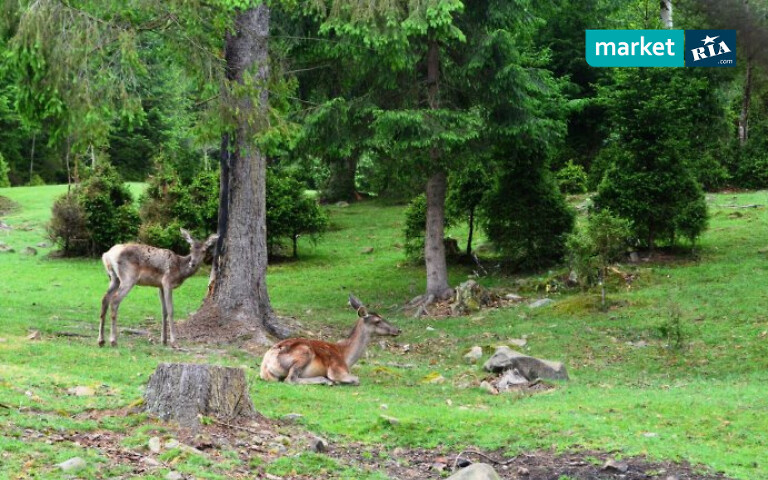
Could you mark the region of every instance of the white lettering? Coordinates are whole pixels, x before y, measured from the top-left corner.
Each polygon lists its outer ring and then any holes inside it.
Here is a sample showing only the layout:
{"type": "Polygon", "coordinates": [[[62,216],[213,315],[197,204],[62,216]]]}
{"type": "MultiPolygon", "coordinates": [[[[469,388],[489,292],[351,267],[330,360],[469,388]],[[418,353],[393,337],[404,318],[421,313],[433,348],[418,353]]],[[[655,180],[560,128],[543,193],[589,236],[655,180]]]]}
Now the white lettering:
{"type": "Polygon", "coordinates": [[[610,45],[611,51],[611,56],[615,56],[615,44],[612,42],[597,42],[596,45],[596,56],[600,56],[600,48],[602,45],[603,49],[603,55],[608,55],[608,48],[610,45]]]}

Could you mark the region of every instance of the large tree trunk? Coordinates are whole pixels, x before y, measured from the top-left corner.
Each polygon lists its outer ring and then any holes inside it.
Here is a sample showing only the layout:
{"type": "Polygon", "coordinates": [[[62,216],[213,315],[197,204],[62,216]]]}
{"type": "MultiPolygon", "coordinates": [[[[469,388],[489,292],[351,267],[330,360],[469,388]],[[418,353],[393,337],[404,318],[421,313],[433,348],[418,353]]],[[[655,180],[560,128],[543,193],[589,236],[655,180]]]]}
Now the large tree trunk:
{"type": "Polygon", "coordinates": [[[234,131],[223,136],[221,158],[221,183],[218,232],[220,236],[217,245],[208,293],[200,310],[190,318],[183,329],[183,337],[208,341],[223,341],[246,337],[260,344],[270,344],[267,334],[281,336],[285,333],[275,324],[266,285],[267,257],[265,191],[266,158],[253,144],[254,129],[252,125],[260,125],[266,121],[268,62],[269,9],[265,4],[238,13],[235,22],[235,32],[227,35],[225,50],[227,84],[224,93],[236,115],[237,126],[234,131]],[[233,88],[244,83],[246,75],[254,74],[253,83],[260,89],[255,108],[252,96],[233,93],[233,88]]]}
{"type": "Polygon", "coordinates": [[[356,187],[355,184],[355,177],[358,159],[357,152],[353,152],[353,154],[346,158],[337,160],[330,164],[330,176],[328,184],[323,192],[323,200],[331,202],[342,201],[350,201],[355,200],[356,187]]]}
{"type": "Polygon", "coordinates": [[[748,137],[748,121],[751,97],[752,83],[752,63],[750,58],[747,58],[745,84],[740,115],[738,121],[738,136],[741,147],[746,144],[748,137]]]}
{"type": "MultiPolygon", "coordinates": [[[[447,185],[447,175],[445,171],[440,165],[440,153],[437,146],[433,146],[430,151],[430,163],[434,172],[428,180],[426,189],[427,205],[426,233],[425,242],[425,259],[427,278],[427,289],[426,293],[428,298],[433,296],[437,299],[444,299],[451,295],[452,291],[449,286],[444,242],[444,229],[445,201],[447,185]]],[[[430,38],[427,56],[427,72],[428,100],[430,108],[434,110],[439,109],[439,46],[436,40],[430,38]]]]}

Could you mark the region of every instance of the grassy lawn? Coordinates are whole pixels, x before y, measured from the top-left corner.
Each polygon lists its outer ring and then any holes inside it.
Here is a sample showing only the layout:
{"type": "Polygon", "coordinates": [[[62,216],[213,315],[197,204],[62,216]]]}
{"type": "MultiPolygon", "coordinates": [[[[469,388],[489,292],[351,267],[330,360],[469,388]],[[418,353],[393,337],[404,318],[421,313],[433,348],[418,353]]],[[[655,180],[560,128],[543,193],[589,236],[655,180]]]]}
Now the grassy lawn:
{"type": "MultiPolygon", "coordinates": [[[[160,305],[154,288],[135,288],[121,306],[120,326],[151,330],[153,340],[122,334],[119,349],[96,348],[99,303],[108,283],[100,260],[49,259],[50,248],[40,248],[37,257],[19,253],[45,240],[45,226],[53,200],[66,186],[0,189],[0,193],[20,206],[1,218],[15,229],[0,239],[17,251],[0,255],[0,405],[0,440],[0,478],[57,478],[53,465],[76,455],[87,459],[88,467],[77,474],[83,478],[107,478],[131,473],[109,463],[100,452],[67,442],[46,442],[51,435],[77,431],[118,432],[137,444],[144,442],[148,420],[142,415],[87,417],[82,412],[123,408],[141,398],[146,381],[159,362],[206,362],[246,367],[256,408],[270,418],[300,412],[302,426],[337,442],[427,447],[457,451],[470,445],[489,450],[503,449],[509,454],[549,448],[618,451],[620,456],[646,455],[653,459],[683,459],[743,479],[768,478],[768,394],[768,296],[761,287],[768,278],[768,210],[731,206],[768,203],[767,192],[708,195],[711,223],[692,257],[634,267],[638,277],[630,291],[616,284],[608,294],[613,306],[604,312],[597,308],[598,292],[551,294],[555,305],[533,310],[524,305],[486,311],[471,317],[417,320],[402,314],[397,308],[424,288],[424,269],[407,264],[401,247],[402,207],[364,203],[345,208],[329,207],[333,229],[316,245],[300,244],[301,261],[270,265],[268,283],[273,306],[282,315],[295,317],[305,330],[316,336],[339,338],[346,334],[356,317],[345,301],[350,291],[404,330],[396,343],[372,343],[368,358],[354,368],[362,383],[358,388],[295,387],[258,380],[259,357],[238,349],[190,347],[175,351],[158,345],[160,305]],[[473,344],[490,347],[525,335],[528,341],[525,351],[532,355],[566,362],[572,381],[539,395],[489,395],[477,386],[485,376],[480,367],[463,364],[462,356],[473,344]],[[92,387],[95,396],[74,396],[67,392],[74,386],[92,387]],[[441,385],[425,382],[434,371],[447,378],[441,385]],[[382,420],[381,413],[400,419],[395,425],[382,420]],[[33,330],[42,333],[39,342],[26,339],[33,330]],[[362,254],[363,247],[374,247],[373,254],[362,254]],[[63,331],[83,336],[60,336],[63,331]]],[[[304,469],[308,475],[384,479],[379,472],[352,472],[327,458],[275,459],[270,471],[277,476],[304,469]]],[[[176,318],[183,318],[199,306],[208,281],[204,270],[174,292],[176,318]]],[[[479,280],[482,285],[520,292],[527,297],[544,296],[532,287],[550,276],[544,271],[539,278],[486,277],[479,280]]],[[[175,467],[203,478],[227,478],[227,462],[211,467],[193,456],[181,458],[175,467]]],[[[451,284],[462,282],[471,271],[458,267],[451,271],[451,284]]]]}

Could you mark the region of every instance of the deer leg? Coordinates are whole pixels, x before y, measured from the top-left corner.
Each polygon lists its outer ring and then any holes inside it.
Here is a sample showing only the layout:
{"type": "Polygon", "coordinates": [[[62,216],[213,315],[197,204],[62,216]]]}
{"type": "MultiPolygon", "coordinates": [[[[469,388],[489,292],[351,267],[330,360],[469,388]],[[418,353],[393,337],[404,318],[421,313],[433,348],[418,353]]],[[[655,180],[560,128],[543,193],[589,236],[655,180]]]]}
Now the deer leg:
{"type": "Polygon", "coordinates": [[[161,328],[161,342],[166,345],[167,341],[167,310],[165,300],[164,288],[160,286],[159,291],[159,295],[161,306],[162,311],[161,328]]]}
{"type": "MultiPolygon", "coordinates": [[[[165,340],[169,340],[171,346],[175,346],[175,332],[173,320],[173,305],[172,294],[173,288],[170,286],[164,286],[163,289],[166,314],[165,316],[167,320],[163,320],[168,329],[169,337],[165,340]]],[[[164,340],[163,343],[165,345],[168,343],[164,340]]]]}
{"type": "Polygon", "coordinates": [[[289,354],[293,361],[288,370],[285,380],[286,383],[297,384],[320,384],[333,385],[332,381],[326,377],[322,376],[310,377],[302,377],[305,370],[311,363],[313,356],[310,352],[294,352],[293,355],[289,354]]]}
{"type": "Polygon", "coordinates": [[[128,284],[122,283],[117,291],[112,296],[110,301],[111,313],[111,321],[110,344],[113,348],[117,346],[117,317],[119,306],[122,301],[125,297],[129,293],[133,286],[132,284],[128,284]]]}
{"type": "Polygon", "coordinates": [[[119,287],[120,283],[116,276],[114,277],[110,276],[110,283],[107,291],[102,299],[99,328],[98,343],[99,347],[103,347],[105,342],[104,337],[105,318],[112,295],[117,289],[119,287]]]}
{"type": "Polygon", "coordinates": [[[335,383],[346,385],[351,385],[358,386],[360,382],[358,377],[350,374],[348,370],[336,367],[338,368],[328,368],[328,378],[332,380],[335,383]]]}

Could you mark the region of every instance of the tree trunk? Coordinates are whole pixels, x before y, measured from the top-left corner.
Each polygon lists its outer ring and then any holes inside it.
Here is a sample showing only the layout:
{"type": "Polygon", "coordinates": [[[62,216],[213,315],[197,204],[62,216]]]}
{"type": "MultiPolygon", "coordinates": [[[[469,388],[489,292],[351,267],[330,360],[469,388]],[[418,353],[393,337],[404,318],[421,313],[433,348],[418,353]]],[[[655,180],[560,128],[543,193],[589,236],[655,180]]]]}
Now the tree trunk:
{"type": "Polygon", "coordinates": [[[34,162],[36,142],[36,133],[33,133],[32,141],[31,146],[30,162],[29,173],[29,180],[30,184],[32,183],[34,167],[34,162]]]}
{"type": "Polygon", "coordinates": [[[664,28],[671,29],[674,27],[672,16],[672,0],[660,0],[660,18],[664,28]]]}
{"type": "Polygon", "coordinates": [[[267,333],[282,337],[286,333],[275,322],[268,295],[266,281],[267,257],[265,192],[266,158],[255,146],[252,140],[254,133],[252,125],[264,125],[267,105],[268,52],[269,8],[263,4],[257,7],[238,12],[235,21],[235,33],[227,34],[225,50],[227,86],[224,93],[236,115],[237,127],[222,138],[221,165],[221,182],[219,212],[218,239],[208,292],[201,308],[181,329],[183,337],[207,341],[225,341],[244,337],[261,344],[270,343],[267,333]],[[252,97],[232,92],[238,84],[243,84],[251,71],[255,77],[252,82],[259,88],[256,108],[252,97]]]}
{"type": "Polygon", "coordinates": [[[469,229],[466,250],[466,256],[470,256],[472,252],[472,245],[474,226],[475,207],[470,208],[469,223],[469,229]]]}
{"type": "Polygon", "coordinates": [[[145,408],[147,412],[165,421],[172,420],[185,427],[198,427],[200,423],[199,416],[212,416],[231,421],[240,418],[250,418],[256,413],[248,392],[248,387],[244,371],[238,368],[193,364],[173,364],[161,363],[150,377],[145,394],[145,408]]]}
{"type": "Polygon", "coordinates": [[[741,110],[738,121],[738,136],[740,145],[744,146],[748,139],[748,121],[751,98],[752,82],[752,61],[747,57],[745,84],[741,110]]]}
{"type": "MultiPolygon", "coordinates": [[[[430,149],[430,161],[433,173],[428,180],[426,189],[427,207],[425,246],[425,261],[427,277],[427,298],[445,299],[453,293],[448,282],[448,277],[444,241],[444,227],[445,201],[447,185],[447,175],[444,169],[439,165],[440,159],[440,153],[436,145],[430,149]]],[[[428,101],[430,109],[435,110],[439,108],[439,46],[436,40],[430,38],[427,55],[427,71],[428,101]]]]}
{"type": "Polygon", "coordinates": [[[357,151],[352,153],[349,157],[335,161],[330,164],[330,177],[327,185],[323,193],[323,199],[330,202],[355,200],[356,187],[355,182],[355,178],[358,159],[357,151]]]}

